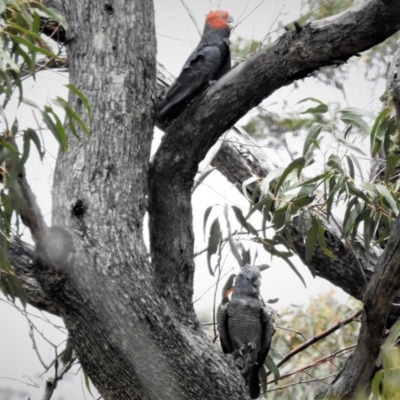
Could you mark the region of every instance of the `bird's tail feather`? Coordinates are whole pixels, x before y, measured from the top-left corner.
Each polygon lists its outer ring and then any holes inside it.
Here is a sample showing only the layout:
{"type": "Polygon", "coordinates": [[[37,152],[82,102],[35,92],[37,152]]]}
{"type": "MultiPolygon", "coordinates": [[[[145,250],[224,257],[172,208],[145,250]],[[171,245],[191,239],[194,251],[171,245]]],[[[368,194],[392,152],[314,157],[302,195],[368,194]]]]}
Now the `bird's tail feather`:
{"type": "Polygon", "coordinates": [[[258,368],[254,368],[252,373],[250,377],[249,384],[249,391],[251,399],[257,399],[260,395],[260,388],[258,374],[258,368]]]}

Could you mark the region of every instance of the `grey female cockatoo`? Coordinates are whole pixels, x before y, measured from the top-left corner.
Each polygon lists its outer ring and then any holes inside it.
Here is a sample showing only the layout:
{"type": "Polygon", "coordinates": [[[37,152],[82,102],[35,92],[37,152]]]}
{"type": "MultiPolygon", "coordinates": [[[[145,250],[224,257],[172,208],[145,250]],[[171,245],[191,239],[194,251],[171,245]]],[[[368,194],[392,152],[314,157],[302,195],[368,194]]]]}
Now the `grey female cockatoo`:
{"type": "Polygon", "coordinates": [[[240,368],[248,386],[251,399],[257,399],[260,395],[259,372],[269,351],[272,337],[274,333],[274,326],[271,312],[264,304],[259,295],[260,291],[261,279],[260,270],[255,266],[246,265],[237,276],[231,299],[227,305],[222,308],[218,322],[218,329],[222,348],[225,353],[233,353],[236,365],[240,368]]]}

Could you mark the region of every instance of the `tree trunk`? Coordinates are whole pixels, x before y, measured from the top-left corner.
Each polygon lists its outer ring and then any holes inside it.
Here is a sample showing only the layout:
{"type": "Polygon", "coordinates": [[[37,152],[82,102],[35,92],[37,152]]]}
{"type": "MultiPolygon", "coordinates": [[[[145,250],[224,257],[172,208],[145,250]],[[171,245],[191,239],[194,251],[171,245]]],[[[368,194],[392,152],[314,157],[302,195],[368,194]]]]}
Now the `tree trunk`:
{"type": "MultiPolygon", "coordinates": [[[[128,2],[120,0],[109,4],[76,1],[68,7],[70,81],[84,93],[92,106],[91,137],[82,141],[70,140],[68,154],[59,153],[55,172],[53,194],[53,226],[63,227],[72,238],[76,250],[72,260],[62,266],[61,274],[66,275],[51,284],[48,280],[41,280],[42,285],[55,299],[69,332],[80,361],[101,394],[107,399],[207,399],[228,397],[234,399],[245,398],[245,390],[237,373],[218,353],[203,333],[192,311],[189,324],[182,325],[160,295],[163,290],[162,283],[155,279],[143,238],[143,219],[147,208],[149,155],[153,129],[153,104],[156,68],[153,6],[151,1],[128,2]],[[236,374],[235,382],[227,381],[236,374]]],[[[186,297],[183,308],[193,310],[190,297],[186,297]]],[[[70,101],[80,110],[83,106],[73,95],[70,101]]],[[[172,280],[177,278],[171,269],[172,280]]],[[[193,245],[193,237],[187,240],[193,245]]],[[[167,263],[168,258],[158,261],[167,263]]]]}

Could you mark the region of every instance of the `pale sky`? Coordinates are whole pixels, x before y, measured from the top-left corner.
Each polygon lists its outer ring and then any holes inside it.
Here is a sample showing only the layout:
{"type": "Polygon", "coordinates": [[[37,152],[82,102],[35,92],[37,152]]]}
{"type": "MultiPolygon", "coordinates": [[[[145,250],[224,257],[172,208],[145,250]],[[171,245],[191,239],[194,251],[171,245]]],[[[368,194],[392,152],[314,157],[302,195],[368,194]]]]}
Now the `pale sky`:
{"type": "MultiPolygon", "coordinates": [[[[27,381],[23,376],[27,376],[39,383],[43,380],[39,376],[43,369],[32,347],[26,319],[4,302],[0,303],[0,388],[11,387],[20,391],[26,391],[32,400],[41,398],[43,391],[5,378],[10,378],[27,381]]],[[[300,16],[300,0],[248,0],[228,0],[214,1],[184,0],[202,29],[205,14],[211,9],[221,8],[229,11],[239,25],[232,34],[232,42],[239,36],[249,39],[263,40],[268,33],[275,30],[279,21],[287,24],[300,16]]],[[[158,60],[172,73],[176,75],[199,40],[199,35],[180,0],[155,0],[158,47],[158,60]]],[[[265,299],[279,298],[276,309],[292,304],[303,305],[311,295],[331,290],[333,286],[319,279],[313,279],[307,269],[299,261],[298,266],[307,282],[307,290],[284,262],[274,259],[271,268],[263,273],[262,293],[265,299]]],[[[235,204],[247,211],[248,203],[222,176],[214,172],[195,193],[193,199],[196,251],[206,247],[202,230],[204,210],[210,205],[219,204],[209,219],[223,213],[222,208],[224,204],[235,204]]],[[[47,131],[45,141],[48,154],[44,162],[40,163],[33,148],[27,169],[28,177],[49,224],[51,208],[50,188],[57,149],[56,142],[47,131]]],[[[344,103],[343,95],[336,89],[317,83],[315,79],[309,79],[298,83],[300,90],[293,92],[293,86],[286,87],[273,94],[264,105],[275,112],[281,111],[285,100],[292,105],[306,97],[316,97],[326,102],[344,103]]],[[[61,86],[67,82],[67,73],[51,72],[38,75],[36,87],[31,79],[26,82],[25,96],[43,104],[56,96],[66,96],[66,89],[61,86]]],[[[371,95],[371,88],[365,86],[355,64],[351,84],[346,89],[348,103],[360,107],[371,107],[371,98],[375,98],[383,92],[383,82],[378,82],[371,95]]],[[[195,300],[202,297],[195,305],[198,310],[211,309],[213,302],[213,290],[202,296],[215,280],[209,275],[205,255],[196,259],[195,300]]],[[[70,373],[59,386],[53,399],[83,400],[93,397],[82,389],[81,372],[76,375],[70,373]]],[[[60,343],[66,338],[49,324],[34,319],[49,340],[60,343]]],[[[17,112],[21,126],[36,126],[29,109],[21,107],[17,112]]],[[[49,364],[55,352],[43,339],[37,338],[42,358],[49,364]]],[[[232,257],[227,259],[224,271],[237,272],[238,268],[232,257]]],[[[271,263],[271,258],[260,249],[257,263],[271,263]]],[[[348,298],[337,289],[338,297],[344,301],[348,298]]],[[[160,137],[158,132],[155,136],[155,146],[160,137]]],[[[58,324],[62,324],[58,318],[51,317],[58,324]]],[[[34,309],[29,306],[28,311],[35,313],[34,309]]],[[[0,400],[14,400],[11,398],[3,399],[0,394],[0,400]]],[[[253,225],[261,223],[254,220],[253,225]]]]}

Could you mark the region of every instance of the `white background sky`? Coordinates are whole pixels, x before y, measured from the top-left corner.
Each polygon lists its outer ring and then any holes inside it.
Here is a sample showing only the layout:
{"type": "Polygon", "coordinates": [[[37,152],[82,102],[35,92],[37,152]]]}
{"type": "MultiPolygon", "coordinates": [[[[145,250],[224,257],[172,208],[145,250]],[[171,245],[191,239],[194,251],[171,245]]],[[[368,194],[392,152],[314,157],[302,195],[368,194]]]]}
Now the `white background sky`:
{"type": "MultiPolygon", "coordinates": [[[[26,319],[4,302],[0,302],[0,388],[10,387],[27,393],[23,398],[40,399],[44,390],[33,388],[6,378],[28,381],[24,375],[39,383],[43,380],[38,375],[44,371],[33,349],[26,319]]],[[[233,43],[238,35],[248,39],[263,40],[267,33],[275,30],[279,21],[287,24],[300,16],[300,0],[248,0],[229,0],[213,1],[185,0],[202,29],[205,14],[211,9],[219,8],[228,10],[237,23],[247,16],[234,31],[231,38],[233,43]]],[[[175,76],[199,40],[199,35],[180,0],[155,0],[158,47],[158,60],[175,76]]],[[[299,269],[307,282],[307,290],[286,264],[277,260],[273,260],[260,249],[257,263],[268,263],[273,267],[263,273],[262,293],[265,299],[279,298],[276,309],[292,304],[303,305],[312,294],[331,291],[332,286],[320,279],[313,279],[307,269],[298,262],[299,269]]],[[[202,230],[204,210],[212,204],[222,205],[211,214],[209,221],[221,213],[223,204],[238,205],[246,212],[248,205],[246,201],[222,176],[214,172],[196,192],[193,199],[196,251],[206,247],[202,230]]],[[[50,188],[57,149],[54,139],[46,132],[45,142],[48,152],[43,163],[39,161],[34,151],[27,167],[28,176],[49,224],[51,207],[50,188]]],[[[314,79],[310,78],[298,84],[301,90],[293,92],[293,85],[283,88],[271,96],[264,105],[268,110],[279,113],[282,109],[285,99],[291,106],[303,98],[312,96],[328,103],[333,102],[344,104],[343,95],[337,90],[319,83],[314,79]]],[[[61,86],[67,82],[67,73],[51,72],[38,75],[36,86],[32,80],[26,81],[25,96],[43,104],[56,96],[66,97],[66,90],[61,86]]],[[[346,87],[347,104],[363,108],[373,109],[379,103],[370,101],[384,92],[384,82],[378,82],[373,91],[366,85],[358,71],[357,61],[351,61],[354,65],[351,78],[346,87]]],[[[81,373],[68,375],[60,385],[53,399],[79,400],[93,398],[82,389],[81,373]]],[[[195,299],[199,298],[214,282],[214,278],[209,275],[205,255],[196,259],[195,299]]],[[[34,320],[49,340],[60,343],[66,338],[50,325],[34,320]]],[[[21,107],[17,113],[21,126],[36,126],[29,109],[21,107]]],[[[212,308],[214,291],[210,291],[195,304],[198,311],[212,308]]],[[[46,363],[50,363],[54,355],[54,350],[38,337],[41,354],[46,363]]],[[[238,268],[231,256],[225,264],[225,271],[237,272],[238,268]]],[[[347,297],[336,289],[337,296],[344,302],[347,297]]],[[[51,317],[56,324],[62,324],[58,318],[51,317]]],[[[159,140],[160,132],[155,137],[155,146],[159,140]]],[[[29,312],[36,311],[28,307],[29,312]]]]}

